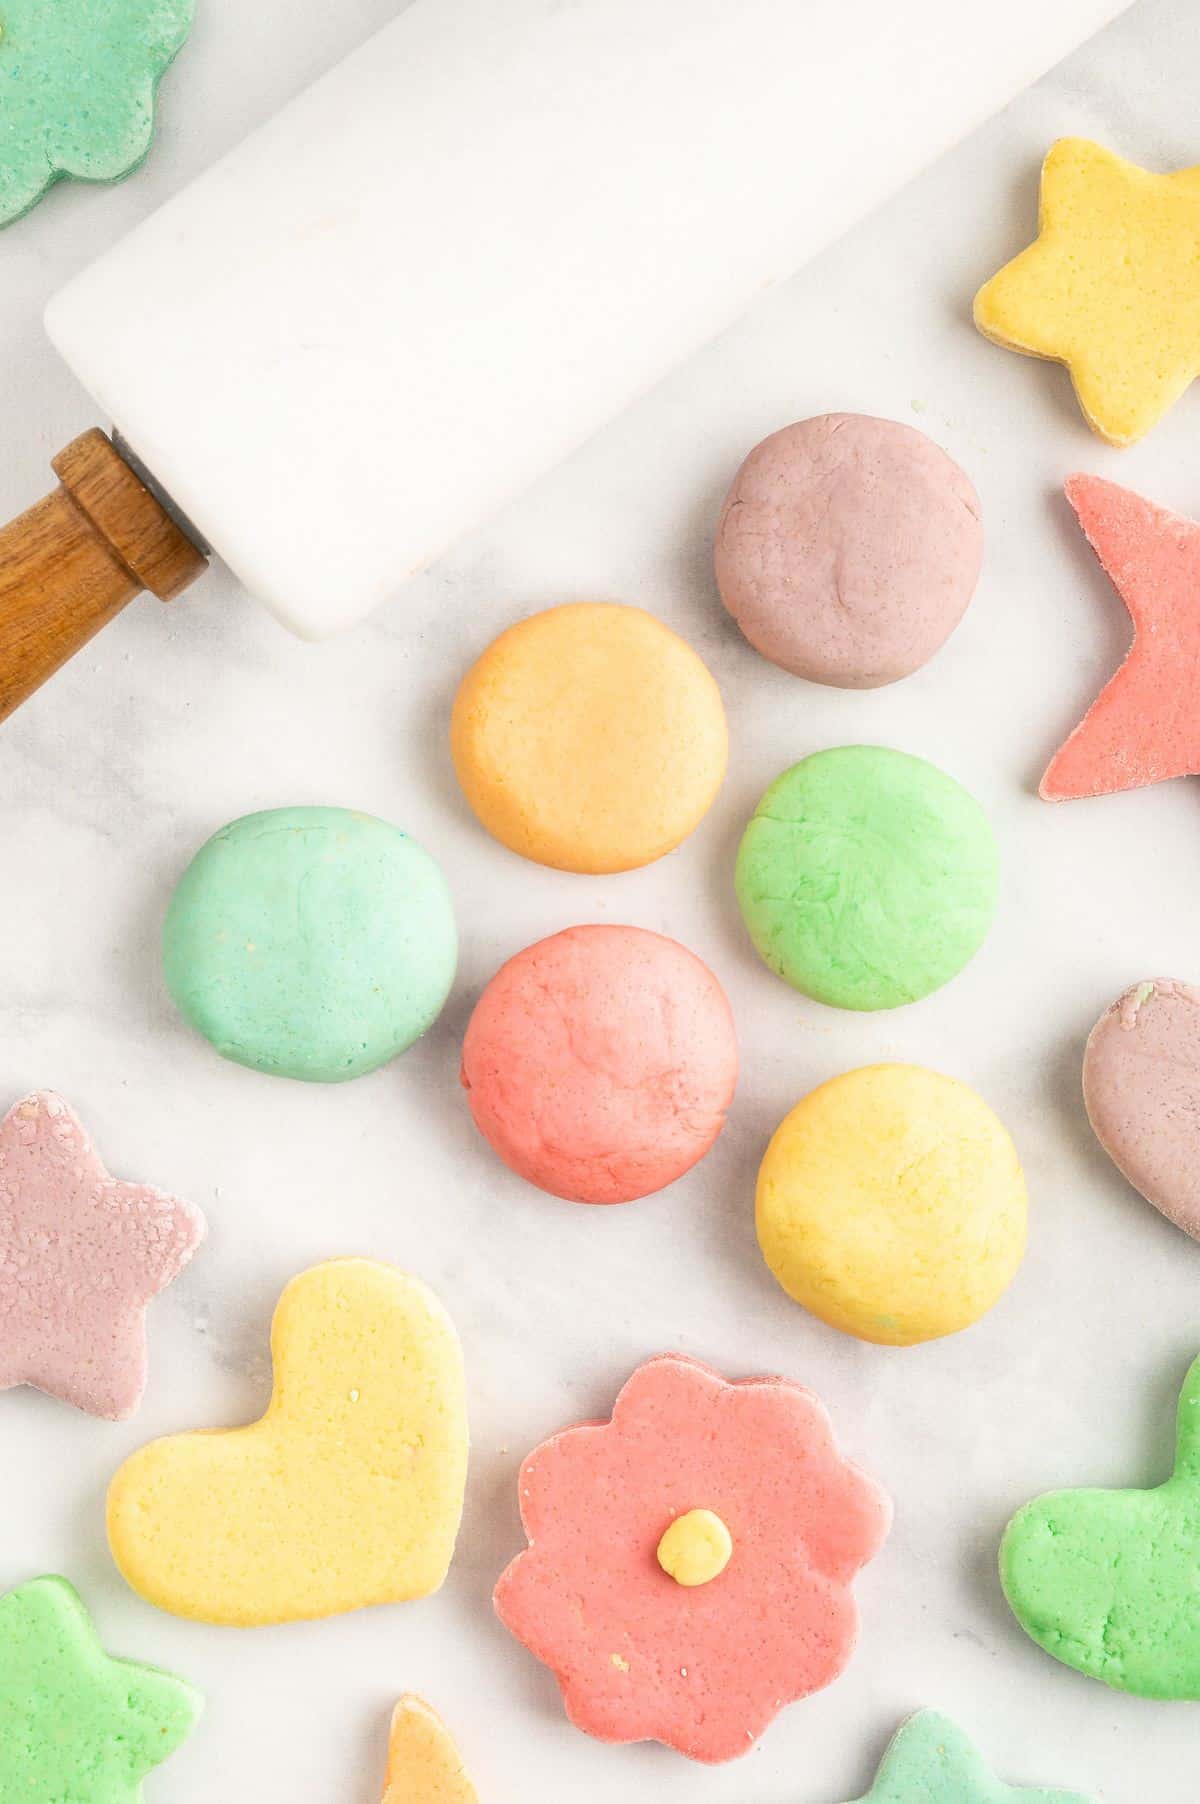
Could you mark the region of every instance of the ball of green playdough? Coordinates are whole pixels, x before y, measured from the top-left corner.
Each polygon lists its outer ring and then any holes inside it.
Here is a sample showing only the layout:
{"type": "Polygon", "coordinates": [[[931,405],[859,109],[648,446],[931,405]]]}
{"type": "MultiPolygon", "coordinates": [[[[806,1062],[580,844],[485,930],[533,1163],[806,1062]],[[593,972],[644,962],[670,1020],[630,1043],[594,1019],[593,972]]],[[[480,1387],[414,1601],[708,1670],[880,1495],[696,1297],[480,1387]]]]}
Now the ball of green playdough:
{"type": "Polygon", "coordinates": [[[751,938],[765,963],[796,988],[819,1002],[850,1009],[877,1010],[912,1002],[934,991],[957,973],[981,946],[994,916],[999,856],[990,823],[975,799],[938,768],[913,756],[882,748],[851,745],[814,754],[783,773],[764,794],[741,841],[736,868],[737,897],[751,938]]]}
{"type": "Polygon", "coordinates": [[[261,1071],[312,1081],[334,1082],[361,1075],[403,1052],[438,1017],[455,975],[457,940],[451,897],[440,869],[423,849],[395,827],[375,817],[338,808],[301,806],[246,815],[223,828],[195,855],[171,899],[163,933],[164,970],[169,989],[182,1014],[223,1056],[261,1071]]]}

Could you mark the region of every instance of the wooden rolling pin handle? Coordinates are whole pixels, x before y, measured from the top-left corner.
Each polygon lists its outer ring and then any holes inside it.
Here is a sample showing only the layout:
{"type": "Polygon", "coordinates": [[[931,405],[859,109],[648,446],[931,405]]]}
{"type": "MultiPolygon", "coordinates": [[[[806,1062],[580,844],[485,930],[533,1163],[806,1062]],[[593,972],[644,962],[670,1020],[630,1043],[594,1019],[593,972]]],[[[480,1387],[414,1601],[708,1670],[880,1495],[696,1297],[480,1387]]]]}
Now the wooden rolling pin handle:
{"type": "Polygon", "coordinates": [[[93,429],[71,443],[52,462],[61,486],[0,532],[0,722],[144,589],[171,600],[206,570],[206,559],[100,431],[93,429]]]}

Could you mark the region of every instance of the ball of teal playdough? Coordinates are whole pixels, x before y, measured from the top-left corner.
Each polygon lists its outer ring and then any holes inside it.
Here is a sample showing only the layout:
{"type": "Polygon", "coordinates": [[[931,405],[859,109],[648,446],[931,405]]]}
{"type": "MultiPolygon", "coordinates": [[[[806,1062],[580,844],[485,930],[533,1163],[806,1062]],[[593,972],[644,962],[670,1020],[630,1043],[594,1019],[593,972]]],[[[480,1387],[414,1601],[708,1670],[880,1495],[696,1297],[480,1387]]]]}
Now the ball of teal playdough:
{"type": "Polygon", "coordinates": [[[371,816],[338,808],[300,806],[248,815],[222,828],[193,858],[171,899],[163,932],[165,980],[181,1013],[225,1057],[264,1072],[312,1081],[335,1082],[361,1075],[400,1054],[436,1020],[453,981],[458,946],[451,898],[440,869],[421,847],[392,825],[371,816]]]}
{"type": "Polygon", "coordinates": [[[995,913],[999,854],[989,821],[974,797],[938,768],[916,757],[882,748],[853,745],[814,754],[784,772],[764,794],[742,839],[735,870],[738,899],[750,936],[764,962],[797,989],[823,1004],[858,1010],[886,1009],[917,1000],[942,986],[963,967],[983,943],[995,913]]]}

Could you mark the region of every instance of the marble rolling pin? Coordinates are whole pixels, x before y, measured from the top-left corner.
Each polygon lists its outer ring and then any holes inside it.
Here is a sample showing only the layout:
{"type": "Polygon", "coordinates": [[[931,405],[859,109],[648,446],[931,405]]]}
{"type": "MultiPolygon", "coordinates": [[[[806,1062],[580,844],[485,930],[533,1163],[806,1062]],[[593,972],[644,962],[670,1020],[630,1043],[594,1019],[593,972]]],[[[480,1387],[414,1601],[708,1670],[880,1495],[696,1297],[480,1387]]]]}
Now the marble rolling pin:
{"type": "Polygon", "coordinates": [[[830,240],[1119,10],[1119,0],[1023,0],[967,8],[958,0],[446,0],[416,0],[388,27],[57,294],[47,312],[49,335],[119,436],[85,435],[55,461],[61,488],[0,535],[0,719],[142,587],[169,598],[200,573],[211,550],[294,631],[314,639],[361,619],[453,540],[566,453],[830,240]]]}

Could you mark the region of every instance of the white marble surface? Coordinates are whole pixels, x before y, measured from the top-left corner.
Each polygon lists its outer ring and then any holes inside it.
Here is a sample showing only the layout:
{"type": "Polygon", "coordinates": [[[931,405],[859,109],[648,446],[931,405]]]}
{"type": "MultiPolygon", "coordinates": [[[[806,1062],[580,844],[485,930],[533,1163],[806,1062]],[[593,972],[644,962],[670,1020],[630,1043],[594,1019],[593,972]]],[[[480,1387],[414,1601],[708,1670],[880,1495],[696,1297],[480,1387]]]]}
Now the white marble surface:
{"type": "MultiPolygon", "coordinates": [[[[418,1688],[448,1717],[488,1804],[532,1800],[825,1804],[863,1792],[888,1732],[915,1705],[934,1704],[961,1718],[1011,1779],[1070,1787],[1122,1804],[1192,1804],[1196,1709],[1120,1698],[1054,1664],[1020,1635],[994,1578],[997,1535],[1015,1505],[1055,1483],[1149,1483],[1167,1469],[1175,1392],[1199,1339],[1200,1253],[1127,1190],[1094,1145],[1077,1096],[1081,1041],[1104,1003],[1144,975],[1200,976],[1194,928],[1200,877],[1200,791],[1191,783],[1052,811],[1032,793],[1044,761],[1123,650],[1127,623],[1056,493],[1072,467],[1114,474],[1170,505],[1200,509],[1200,393],[1189,395],[1143,447],[1116,454],[1081,427],[1062,373],[987,346],[968,325],[972,288],[1030,233],[1038,157],[1059,132],[1086,131],[1153,165],[1196,161],[1200,19],[1191,0],[1147,0],[446,561],[369,627],[320,648],[294,642],[218,574],[170,609],[142,601],[0,734],[1,1097],[50,1083],[75,1101],[115,1170],[180,1190],[208,1209],[212,1242],[152,1314],[152,1385],[135,1423],[105,1427],[26,1391],[0,1399],[0,1583],[59,1569],[79,1584],[111,1649],[174,1667],[209,1695],[202,1730],[146,1787],[155,1804],[377,1802],[388,1706],[402,1688],[418,1688]],[[893,1540],[859,1585],[865,1628],[858,1658],[835,1688],[787,1712],[745,1762],[710,1772],[655,1748],[601,1748],[565,1724],[552,1680],[492,1620],[489,1586],[520,1542],[513,1480],[521,1453],[564,1421],[599,1412],[644,1354],[681,1347],[737,1375],[778,1369],[814,1385],[831,1405],[845,1447],[889,1484],[898,1502],[893,1540]],[[247,1419],[265,1402],[267,1322],[282,1282],[311,1261],[350,1250],[411,1265],[435,1285],[457,1319],[469,1360],[475,1453],[460,1555],[437,1599],[320,1624],[246,1633],[193,1626],[156,1613],[125,1590],[104,1546],[103,1488],[122,1455],[164,1429],[247,1419]],[[155,939],[170,884],[195,846],[222,821],[252,808],[304,801],[351,803],[404,824],[444,862],[460,905],[464,952],[455,996],[435,1031],[399,1064],[341,1089],[300,1088],[224,1065],[176,1021],[160,982],[155,939]],[[730,990],[741,1030],[745,1076],[729,1128],[706,1164],[661,1198],[601,1213],[551,1201],[510,1178],[475,1138],[455,1084],[459,1040],[475,994],[503,956],[542,933],[584,919],[627,920],[674,933],[709,959],[730,990]],[[982,1325],[949,1342],[903,1352],[863,1347],[811,1321],[774,1288],[755,1250],[750,1196],[765,1137],[800,1093],[840,1068],[892,1056],[930,1063],[976,1084],[1011,1124],[1034,1196],[1031,1251],[1012,1293],[982,1325]],[[734,735],[730,777],[712,816],[678,855],[638,874],[592,881],[523,866],[480,834],[457,794],[444,748],[447,705],[464,663],[498,628],[533,607],[584,595],[635,601],[658,612],[702,649],[723,685],[734,735]],[[756,659],[722,617],[709,577],[708,535],[719,495],[744,449],[774,425],[833,407],[914,419],[963,462],[979,485],[990,537],[985,577],[966,623],[927,671],[885,693],[849,695],[800,685],[756,659]],[[781,767],[817,747],[865,737],[933,757],[992,808],[1006,854],[1002,912],[986,950],[958,982],[920,1006],[881,1018],[842,1016],[803,1003],[753,960],[730,897],[731,852],[753,800],[781,767]]],[[[393,0],[207,2],[186,64],[168,81],[160,145],[138,179],[111,193],[62,189],[0,244],[0,514],[35,498],[52,451],[92,416],[39,333],[40,303],[66,275],[392,11],[393,0]]]]}

